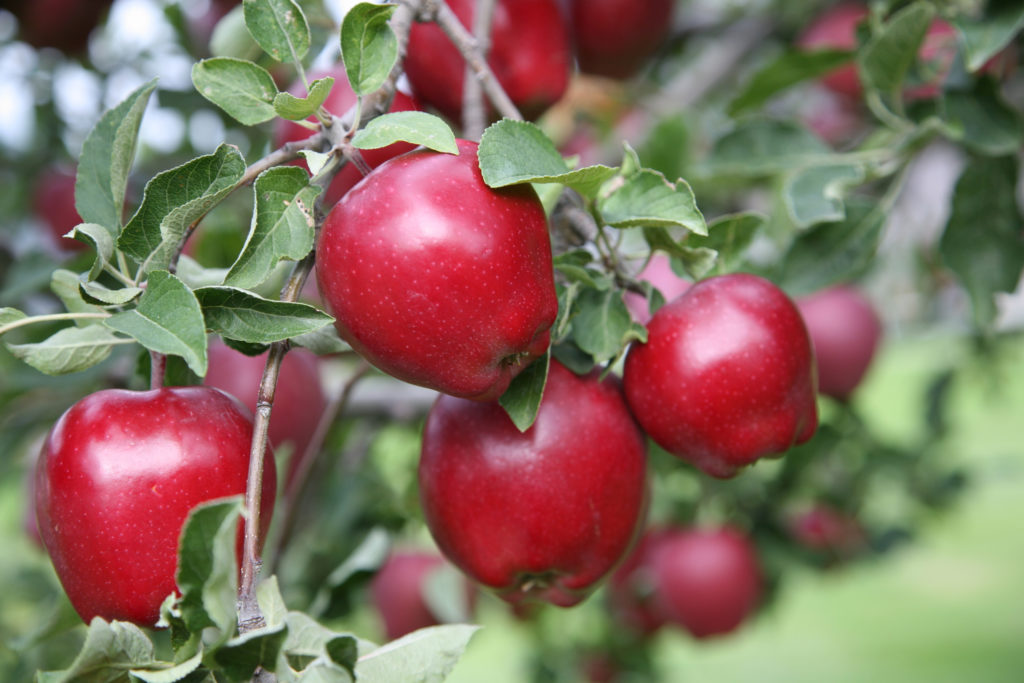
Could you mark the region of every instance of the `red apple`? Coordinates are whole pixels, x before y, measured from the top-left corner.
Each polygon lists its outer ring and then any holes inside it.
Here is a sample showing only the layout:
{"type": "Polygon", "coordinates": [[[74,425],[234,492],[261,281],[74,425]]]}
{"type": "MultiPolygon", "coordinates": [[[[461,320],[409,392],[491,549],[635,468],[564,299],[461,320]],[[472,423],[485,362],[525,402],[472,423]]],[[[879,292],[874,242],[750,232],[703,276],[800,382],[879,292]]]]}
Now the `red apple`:
{"type": "MultiPolygon", "coordinates": [[[[693,284],[679,276],[672,270],[669,256],[663,252],[654,252],[648,263],[637,277],[638,280],[648,282],[660,292],[666,301],[671,301],[681,295],[693,284]]],[[[633,292],[625,292],[624,300],[634,320],[642,324],[646,324],[651,320],[651,315],[647,301],[643,295],[633,292]]]]}
{"type": "Polygon", "coordinates": [[[483,183],[473,142],[459,141],[459,156],[420,149],[396,158],[374,170],[336,205],[325,221],[317,247],[316,270],[321,294],[334,316],[339,335],[375,366],[399,379],[465,398],[488,400],[498,398],[519,371],[546,351],[557,310],[550,241],[543,207],[531,187],[521,186],[495,190],[483,183]]]}
{"type": "MultiPolygon", "coordinates": [[[[309,82],[326,77],[334,77],[334,84],[324,106],[332,114],[341,116],[356,103],[357,97],[351,88],[343,64],[330,69],[312,72],[307,75],[309,82]]],[[[333,205],[352,187],[362,179],[363,175],[354,164],[347,163],[334,178],[325,195],[325,206],[333,205]]],[[[295,122],[277,118],[275,123],[274,136],[274,145],[279,147],[288,142],[302,140],[308,137],[314,132],[295,122]]],[[[361,156],[371,168],[375,168],[391,158],[414,149],[415,145],[403,142],[398,142],[383,148],[360,151],[361,156]]],[[[420,109],[419,102],[401,91],[396,91],[388,112],[415,111],[420,109]]],[[[301,82],[295,82],[288,90],[292,95],[305,96],[306,92],[301,82]]],[[[308,120],[315,121],[315,117],[311,116],[308,120]]]]}
{"type": "Polygon", "coordinates": [[[626,554],[644,518],[646,483],[646,441],[629,412],[616,379],[600,381],[596,371],[580,378],[554,360],[535,424],[521,433],[497,403],[480,403],[442,395],[429,412],[424,430],[419,475],[421,502],[427,524],[442,553],[471,577],[509,602],[542,601],[565,607],[580,603],[626,554]]]}
{"type": "Polygon", "coordinates": [[[829,505],[822,503],[816,503],[791,516],[788,521],[788,530],[792,537],[801,545],[809,550],[826,553],[831,556],[844,558],[849,557],[864,549],[867,543],[867,537],[863,528],[857,519],[829,505]]]}
{"type": "Polygon", "coordinates": [[[813,354],[806,327],[795,305],[778,287],[761,277],[737,273],[705,279],[659,310],[648,324],[648,342],[631,346],[624,366],[624,385],[629,404],[644,430],[663,448],[713,476],[726,479],[761,457],[783,453],[792,446],[810,439],[817,426],[813,354]]]}
{"type": "Polygon", "coordinates": [[[876,352],[882,332],[881,322],[873,306],[860,291],[850,286],[836,286],[797,300],[797,304],[806,324],[815,351],[819,392],[840,400],[847,400],[864,378],[876,352]]]}
{"type": "Polygon", "coordinates": [[[675,0],[570,0],[571,25],[579,68],[582,72],[620,79],[628,78],[637,72],[659,49],[671,31],[675,0]]]}
{"type": "Polygon", "coordinates": [[[656,594],[655,577],[652,572],[649,561],[652,550],[664,534],[662,529],[650,529],[643,535],[627,558],[613,574],[608,583],[608,596],[609,610],[616,625],[640,636],[650,636],[659,630],[666,622],[666,617],[659,603],[661,598],[656,594]]]}
{"type": "MultiPolygon", "coordinates": [[[[152,626],[157,622],[161,602],[176,589],[175,577],[179,536],[189,510],[205,501],[245,493],[253,425],[247,409],[235,399],[211,387],[173,387],[149,391],[103,390],[82,398],[61,416],[45,440],[36,470],[36,503],[39,528],[57,574],[74,608],[86,623],[96,616],[152,626]]],[[[261,531],[264,536],[270,521],[276,487],[274,460],[269,451],[265,454],[261,512],[261,531]]]]}
{"type": "MultiPolygon", "coordinates": [[[[292,455],[289,461],[287,481],[290,481],[317,427],[327,403],[321,380],[319,358],[309,350],[298,347],[290,350],[283,359],[277,383],[269,427],[269,441],[275,449],[286,444],[290,445],[292,455]]],[[[268,353],[255,356],[248,356],[229,347],[218,338],[210,339],[208,347],[209,368],[203,384],[223,390],[242,401],[251,411],[255,412],[259,388],[268,353]]]]}
{"type": "MultiPolygon", "coordinates": [[[[498,0],[495,8],[491,32],[491,45],[487,61],[506,93],[527,119],[535,119],[562,97],[568,86],[572,63],[567,24],[555,0],[498,0]]],[[[464,76],[466,67],[462,56],[435,23],[414,24],[410,34],[405,69],[414,92],[422,101],[434,107],[453,121],[461,121],[464,76]]],[[[472,28],[475,4],[472,0],[449,0],[448,4],[465,27],[472,28]]]]}
{"type": "MultiPolygon", "coordinates": [[[[857,37],[857,27],[868,15],[869,9],[863,2],[842,2],[827,9],[810,23],[798,39],[797,44],[801,48],[810,50],[819,49],[855,50],[858,46],[857,37]]],[[[852,98],[861,97],[862,88],[855,63],[851,62],[835,69],[820,80],[828,88],[837,93],[852,98]]]]}
{"type": "Polygon", "coordinates": [[[4,3],[3,8],[12,12],[19,21],[19,37],[36,48],[51,47],[70,53],[80,53],[85,51],[89,36],[111,4],[111,0],[15,0],[4,3]]]}
{"type": "Polygon", "coordinates": [[[44,225],[51,242],[58,250],[66,252],[87,250],[88,245],[78,240],[64,236],[82,222],[75,205],[75,191],[76,173],[74,168],[59,166],[52,166],[41,171],[35,183],[32,199],[34,213],[44,225]]]}
{"type": "Polygon", "coordinates": [[[693,636],[701,639],[731,632],[738,628],[756,608],[762,592],[762,575],[755,547],[744,533],[729,527],[703,529],[693,528],[676,528],[663,531],[651,546],[645,560],[653,579],[658,603],[668,621],[683,627],[693,636]]]}
{"type": "MultiPolygon", "coordinates": [[[[446,563],[443,557],[434,552],[405,550],[393,552],[374,576],[370,586],[371,599],[383,621],[387,640],[394,640],[414,631],[440,623],[439,616],[432,611],[425,598],[426,583],[433,572],[444,569],[446,563]]],[[[466,582],[465,589],[467,605],[471,608],[476,594],[472,585],[466,582]]]]}

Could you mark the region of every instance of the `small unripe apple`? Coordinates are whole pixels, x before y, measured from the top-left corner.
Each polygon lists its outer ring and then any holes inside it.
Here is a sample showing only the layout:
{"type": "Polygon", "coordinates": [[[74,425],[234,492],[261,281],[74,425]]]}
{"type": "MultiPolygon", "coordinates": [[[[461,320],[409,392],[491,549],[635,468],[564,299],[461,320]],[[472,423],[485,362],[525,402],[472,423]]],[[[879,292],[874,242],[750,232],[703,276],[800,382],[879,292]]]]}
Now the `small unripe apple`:
{"type": "MultiPolygon", "coordinates": [[[[434,552],[406,550],[399,550],[392,553],[376,573],[370,585],[370,593],[372,601],[383,621],[386,637],[390,642],[416,630],[441,623],[441,619],[429,606],[425,597],[428,581],[432,573],[444,570],[447,564],[442,556],[434,552]]],[[[459,598],[464,600],[471,611],[476,592],[470,582],[464,581],[465,595],[459,598]]]]}
{"type": "MultiPolygon", "coordinates": [[[[568,26],[555,0],[498,0],[495,6],[487,61],[507,95],[527,119],[535,119],[561,98],[568,86],[572,63],[568,26]]],[[[416,96],[455,122],[461,121],[466,64],[462,56],[439,27],[432,23],[419,23],[412,26],[405,65],[406,73],[416,96]]],[[[472,30],[476,3],[471,0],[449,0],[447,4],[465,27],[472,30]]]]}
{"type": "Polygon", "coordinates": [[[671,31],[674,0],[570,0],[571,25],[579,68],[582,72],[620,79],[631,77],[657,52],[671,31]]]}
{"type": "Polygon", "coordinates": [[[715,477],[728,478],[761,457],[782,454],[792,446],[807,441],[817,428],[817,418],[813,352],[806,327],[794,303],[776,285],[756,275],[737,273],[707,278],[689,288],[684,294],[661,308],[649,322],[647,343],[633,343],[624,365],[624,383],[629,405],[643,428],[661,447],[715,477]]]}
{"type": "MultiPolygon", "coordinates": [[[[276,449],[287,444],[292,449],[286,481],[290,481],[315,432],[327,404],[320,374],[320,361],[316,355],[304,348],[299,347],[290,349],[282,361],[276,386],[268,433],[270,444],[276,449]]],[[[209,368],[203,384],[218,388],[239,399],[252,411],[256,410],[259,389],[268,354],[248,356],[229,347],[218,338],[212,338],[208,345],[209,368]]]]}
{"type": "Polygon", "coordinates": [[[600,380],[596,371],[580,378],[554,360],[535,424],[521,433],[499,405],[441,396],[430,410],[424,429],[419,475],[421,502],[427,524],[442,553],[465,573],[510,603],[539,600],[565,607],[580,603],[624,557],[644,520],[646,487],[646,441],[629,412],[616,379],[600,380]]]}
{"type": "MultiPolygon", "coordinates": [[[[157,622],[162,601],[175,590],[178,546],[181,529],[191,509],[202,502],[245,493],[252,433],[251,415],[239,401],[211,387],[167,387],[151,391],[103,390],[82,398],[61,416],[45,440],[36,468],[36,506],[39,529],[61,584],[76,611],[87,624],[94,616],[152,627],[157,622]]],[[[265,536],[273,508],[276,480],[273,456],[265,453],[260,534],[265,536]]]]}
{"type": "Polygon", "coordinates": [[[64,236],[82,222],[75,205],[75,193],[76,173],[74,168],[59,166],[52,166],[41,171],[35,183],[32,198],[34,213],[45,226],[50,241],[60,252],[85,251],[88,247],[84,242],[64,236]]]}
{"type": "MultiPolygon", "coordinates": [[[[341,116],[356,104],[357,98],[349,83],[344,67],[339,65],[334,68],[310,72],[307,76],[309,83],[325,77],[334,77],[334,84],[328,97],[323,106],[334,115],[341,116]]],[[[350,189],[363,178],[363,174],[354,163],[347,163],[334,177],[324,196],[325,206],[332,206],[350,189]]],[[[371,169],[394,157],[414,149],[415,145],[404,142],[397,142],[382,148],[360,150],[360,155],[371,169]]],[[[305,139],[312,135],[313,131],[295,122],[278,118],[275,123],[274,134],[274,143],[278,148],[286,143],[305,139]]],[[[421,109],[418,102],[410,96],[400,91],[396,91],[387,112],[416,111],[421,109]]],[[[300,81],[289,86],[288,92],[297,96],[306,96],[305,88],[300,81]]],[[[306,120],[315,121],[315,116],[306,120]]],[[[306,162],[297,162],[304,166],[306,162]]]]}
{"type": "Polygon", "coordinates": [[[558,314],[550,242],[543,206],[530,186],[493,189],[484,184],[477,161],[477,144],[459,140],[459,155],[419,150],[395,158],[378,167],[339,201],[328,215],[317,246],[316,271],[321,294],[335,318],[339,334],[352,348],[380,369],[404,381],[462,397],[483,400],[498,399],[513,377],[549,347],[550,328],[558,314]]]}
{"type": "Polygon", "coordinates": [[[819,392],[840,400],[847,400],[861,383],[869,368],[876,352],[882,333],[882,324],[873,306],[861,292],[850,286],[836,286],[797,300],[797,304],[805,322],[815,350],[819,392]]]}

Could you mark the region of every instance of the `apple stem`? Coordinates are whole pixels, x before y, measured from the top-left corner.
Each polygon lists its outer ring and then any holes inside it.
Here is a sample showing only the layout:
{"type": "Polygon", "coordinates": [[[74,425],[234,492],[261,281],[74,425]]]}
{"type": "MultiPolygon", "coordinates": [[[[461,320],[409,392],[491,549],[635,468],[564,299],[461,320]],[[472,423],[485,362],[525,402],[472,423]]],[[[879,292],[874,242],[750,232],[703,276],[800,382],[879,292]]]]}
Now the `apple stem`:
{"type": "Polygon", "coordinates": [[[150,350],[150,357],[151,362],[150,385],[151,390],[156,390],[162,388],[164,384],[166,372],[166,355],[155,351],[150,350]]]}
{"type": "Polygon", "coordinates": [[[467,65],[472,71],[486,95],[502,117],[523,121],[523,116],[501,86],[483,55],[477,40],[463,25],[447,4],[442,0],[423,0],[423,13],[427,18],[432,19],[461,53],[467,65]]]}
{"type": "MultiPolygon", "coordinates": [[[[487,117],[482,85],[472,68],[467,63],[465,70],[463,97],[463,132],[466,137],[473,140],[479,140],[487,124],[487,117]]],[[[473,35],[482,58],[486,61],[490,48],[490,36],[496,0],[477,0],[473,23],[473,35]]]]}

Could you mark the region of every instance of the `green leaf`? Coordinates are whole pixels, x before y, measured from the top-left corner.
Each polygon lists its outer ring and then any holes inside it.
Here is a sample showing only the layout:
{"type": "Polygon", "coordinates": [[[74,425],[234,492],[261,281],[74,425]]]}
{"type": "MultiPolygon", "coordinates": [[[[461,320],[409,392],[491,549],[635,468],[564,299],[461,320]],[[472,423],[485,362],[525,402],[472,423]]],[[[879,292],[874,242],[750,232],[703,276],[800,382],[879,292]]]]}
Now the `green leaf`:
{"type": "Polygon", "coordinates": [[[189,227],[232,191],[245,173],[245,162],[237,148],[222,143],[213,154],[194,159],[178,167],[158,174],[147,183],[141,207],[125,227],[117,241],[118,247],[144,265],[146,271],[166,269],[189,227]]]}
{"type": "Polygon", "coordinates": [[[256,669],[260,667],[272,672],[276,667],[281,649],[287,635],[287,626],[283,623],[276,626],[260,628],[230,639],[213,653],[213,658],[229,681],[243,682],[251,680],[256,669]]]}
{"type": "MultiPolygon", "coordinates": [[[[93,302],[87,302],[83,297],[81,287],[82,282],[77,274],[65,269],[56,269],[51,276],[50,289],[62,302],[68,312],[77,313],[99,313],[103,311],[102,307],[97,305],[93,302]]],[[[100,321],[96,319],[85,319],[75,321],[77,326],[82,327],[96,324],[100,321]]]]}
{"type": "Polygon", "coordinates": [[[102,226],[94,223],[81,223],[71,231],[71,236],[78,240],[91,246],[96,251],[96,258],[89,272],[89,279],[94,280],[100,275],[106,265],[112,262],[114,251],[114,238],[110,231],[102,226]]]}
{"type": "Polygon", "coordinates": [[[201,503],[191,511],[183,526],[179,541],[179,562],[175,579],[182,594],[178,604],[184,621],[193,632],[212,626],[218,628],[224,637],[233,632],[236,620],[236,604],[237,568],[236,549],[239,520],[242,510],[242,496],[201,503]]]}
{"type": "Polygon", "coordinates": [[[1024,247],[1022,217],[1014,196],[1019,171],[1015,157],[998,158],[976,158],[965,168],[954,190],[951,213],[939,246],[940,253],[946,265],[954,272],[969,294],[976,323],[982,329],[989,329],[996,317],[995,293],[1014,291],[1024,267],[1024,247]]]}
{"type": "Polygon", "coordinates": [[[79,683],[127,681],[126,670],[154,665],[154,645],[143,630],[131,623],[118,621],[108,622],[99,617],[94,617],[90,623],[81,649],[68,669],[44,674],[46,682],[61,683],[79,683]]]}
{"type": "Polygon", "coordinates": [[[313,115],[326,100],[334,83],[334,77],[326,77],[313,81],[310,85],[307,97],[301,98],[295,96],[288,92],[280,92],[273,98],[273,108],[277,115],[289,120],[298,121],[303,120],[313,115]]]}
{"type": "Polygon", "coordinates": [[[308,611],[313,614],[321,613],[331,602],[332,593],[346,586],[357,577],[366,576],[381,566],[386,558],[390,549],[390,541],[387,532],[379,528],[372,528],[356,549],[339,565],[333,570],[322,584],[308,611]]]}
{"type": "Polygon", "coordinates": [[[818,223],[839,221],[845,218],[844,197],[849,187],[863,183],[865,179],[865,171],[861,165],[837,163],[837,164],[798,168],[785,176],[782,189],[783,201],[795,226],[802,229],[818,223]]]}
{"type": "Polygon", "coordinates": [[[311,305],[295,302],[286,302],[266,299],[243,289],[222,286],[201,288],[194,291],[203,312],[207,329],[232,339],[255,344],[267,344],[310,332],[333,323],[334,319],[311,305]]]}
{"type": "Polygon", "coordinates": [[[103,306],[122,306],[136,300],[144,291],[141,287],[123,287],[116,289],[111,289],[99,283],[79,280],[78,287],[80,294],[86,302],[103,306]]]}
{"type": "Polygon", "coordinates": [[[263,50],[277,61],[299,63],[309,50],[311,42],[310,30],[305,15],[297,3],[292,0],[244,0],[243,7],[245,22],[250,33],[263,50]]]}
{"type": "Polygon", "coordinates": [[[992,156],[999,156],[1012,154],[1020,150],[1024,142],[1022,135],[1021,114],[1006,103],[1002,97],[996,84],[982,79],[971,92],[952,91],[947,94],[942,117],[947,124],[943,131],[952,139],[961,143],[977,153],[992,156]]]}
{"type": "Polygon", "coordinates": [[[617,290],[602,291],[590,289],[581,291],[575,303],[577,311],[572,321],[573,340],[580,349],[591,355],[596,363],[604,363],[616,357],[626,344],[633,339],[646,338],[646,330],[633,321],[623,300],[621,291],[617,290]]]}
{"type": "Polygon", "coordinates": [[[308,176],[302,168],[289,166],[272,168],[262,173],[254,182],[255,206],[254,219],[244,247],[225,278],[224,285],[250,289],[265,281],[282,259],[301,260],[313,249],[314,233],[313,203],[321,188],[310,185],[308,176]]]}
{"type": "Polygon", "coordinates": [[[231,9],[215,26],[209,41],[209,50],[211,55],[217,57],[230,57],[252,61],[260,58],[263,52],[246,27],[244,15],[244,8],[242,4],[238,4],[231,9]]]}
{"type": "Polygon", "coordinates": [[[499,399],[499,403],[519,430],[524,432],[531,427],[537,416],[547,379],[550,363],[550,352],[535,360],[512,380],[508,388],[499,399]]]}
{"type": "Polygon", "coordinates": [[[317,355],[327,355],[351,351],[351,347],[339,337],[336,328],[332,325],[327,325],[311,332],[291,337],[291,343],[308,349],[317,355]]]}
{"type": "Polygon", "coordinates": [[[479,627],[471,625],[446,625],[421,629],[383,646],[359,658],[356,667],[357,680],[361,683],[393,683],[397,681],[417,681],[421,683],[439,683],[447,677],[465,650],[470,640],[479,627]]]}
{"type": "Polygon", "coordinates": [[[116,107],[103,114],[84,141],[78,163],[75,190],[75,203],[77,211],[83,222],[103,226],[113,238],[119,233],[124,209],[124,199],[128,176],[134,159],[141,119],[150,97],[156,86],[156,80],[151,80],[134,91],[116,107]]]}
{"type": "Polygon", "coordinates": [[[526,183],[559,183],[572,188],[586,197],[595,197],[602,184],[616,175],[616,170],[606,166],[593,166],[571,170],[550,140],[538,126],[528,122],[503,119],[488,127],[481,138],[478,151],[478,159],[482,175],[486,184],[493,188],[526,183]]]}
{"type": "Polygon", "coordinates": [[[707,165],[707,172],[717,175],[745,177],[761,177],[783,172],[795,167],[820,163],[832,153],[825,143],[807,129],[792,122],[763,119],[754,119],[742,123],[715,142],[707,165]]]}
{"type": "Polygon", "coordinates": [[[458,149],[454,135],[446,122],[440,118],[426,112],[410,111],[402,111],[385,114],[373,119],[352,138],[352,145],[360,149],[375,149],[385,147],[399,141],[403,141],[416,145],[422,145],[430,149],[443,153],[458,154],[458,149]]]}
{"type": "Polygon", "coordinates": [[[58,331],[42,342],[16,345],[10,343],[7,349],[16,357],[45,374],[52,375],[59,375],[83,371],[103,361],[110,355],[113,344],[124,343],[123,339],[117,337],[101,326],[91,325],[84,327],[68,327],[58,331]]]}
{"type": "Polygon", "coordinates": [[[652,250],[661,250],[671,256],[674,262],[679,264],[691,279],[698,280],[704,277],[715,266],[717,259],[717,253],[714,249],[704,246],[692,246],[674,241],[665,229],[657,228],[644,228],[644,235],[645,239],[652,250]]]}
{"type": "Polygon", "coordinates": [[[780,265],[779,283],[786,291],[795,296],[809,294],[839,282],[854,280],[868,268],[876,252],[886,216],[874,203],[850,198],[846,204],[846,218],[841,221],[819,224],[800,235],[791,246],[780,265]]]}
{"type": "Polygon", "coordinates": [[[10,307],[0,308],[0,326],[3,326],[13,322],[27,318],[28,316],[20,310],[10,307]]]}
{"type": "Polygon", "coordinates": [[[1024,29],[1024,6],[1016,2],[990,2],[988,10],[992,12],[989,16],[975,20],[960,18],[954,21],[962,36],[966,54],[965,59],[968,70],[973,73],[982,68],[986,62],[1010,44],[1014,37],[1024,29]]]}
{"type": "Polygon", "coordinates": [[[192,81],[197,91],[205,98],[219,107],[242,124],[251,126],[273,119],[276,114],[276,102],[275,97],[279,95],[277,87],[270,73],[262,67],[250,61],[226,57],[215,57],[196,62],[192,68],[192,81]]]}
{"type": "Polygon", "coordinates": [[[817,78],[852,60],[854,54],[848,51],[830,50],[811,51],[803,50],[791,50],[781,54],[772,62],[763,67],[750,78],[744,87],[728,106],[728,114],[733,117],[758,109],[774,95],[802,81],[817,78]]]}
{"type": "Polygon", "coordinates": [[[341,26],[340,36],[341,52],[347,75],[353,90],[357,95],[365,95],[381,87],[387,78],[398,58],[398,40],[388,22],[397,6],[362,2],[351,8],[346,14],[341,26]]]}
{"type": "Polygon", "coordinates": [[[707,229],[704,218],[697,206],[692,189],[685,180],[679,179],[674,183],[669,182],[661,173],[648,169],[640,169],[598,202],[598,210],[603,221],[610,226],[619,228],[638,227],[681,227],[699,235],[707,235],[707,229]]]}
{"type": "Polygon", "coordinates": [[[421,590],[424,602],[440,623],[467,623],[473,621],[473,607],[467,593],[465,575],[449,562],[432,568],[425,577],[421,590]]]}
{"type": "Polygon", "coordinates": [[[691,238],[693,244],[707,247],[717,252],[717,271],[724,273],[738,270],[745,250],[752,242],[758,231],[767,221],[766,215],[750,212],[730,214],[717,217],[708,224],[708,236],[691,238]]]}
{"type": "Polygon", "coordinates": [[[139,679],[145,683],[176,683],[192,673],[197,671],[202,663],[203,652],[201,650],[193,656],[173,666],[162,668],[131,669],[130,673],[133,677],[139,679]]]}
{"type": "Polygon", "coordinates": [[[153,271],[149,277],[145,294],[140,299],[137,308],[119,313],[103,321],[109,328],[133,337],[149,350],[182,357],[192,371],[201,376],[206,375],[207,365],[205,322],[199,303],[192,291],[180,280],[166,271],[153,271]]]}
{"type": "Polygon", "coordinates": [[[868,41],[857,56],[858,69],[861,80],[864,84],[894,98],[898,98],[907,75],[917,58],[917,54],[935,14],[935,9],[930,3],[920,0],[895,13],[868,41]]]}

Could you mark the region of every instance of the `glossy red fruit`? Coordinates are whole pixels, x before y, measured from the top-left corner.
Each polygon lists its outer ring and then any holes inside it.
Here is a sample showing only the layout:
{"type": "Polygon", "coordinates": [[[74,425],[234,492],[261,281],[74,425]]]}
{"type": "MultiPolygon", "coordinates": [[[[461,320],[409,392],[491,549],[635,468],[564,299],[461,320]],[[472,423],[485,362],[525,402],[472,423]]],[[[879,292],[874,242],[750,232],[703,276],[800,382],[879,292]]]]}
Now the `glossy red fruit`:
{"type": "MultiPolygon", "coordinates": [[[[36,505],[40,531],[60,581],[76,611],[86,623],[96,616],[153,627],[159,616],[160,603],[174,590],[179,534],[189,511],[201,502],[245,493],[252,429],[249,411],[233,398],[211,387],[176,387],[142,392],[114,389],[99,391],[79,400],[61,416],[44,442],[36,472],[36,505]]],[[[272,513],[276,484],[273,458],[269,451],[265,455],[260,528],[264,536],[272,513]]]]}
{"type": "Polygon", "coordinates": [[[728,478],[761,457],[779,454],[813,436],[817,423],[813,352],[806,328],[796,306],[777,286],[758,276],[739,273],[708,278],[692,286],[685,294],[660,308],[648,325],[648,342],[631,346],[624,366],[624,386],[631,409],[646,432],[663,448],[715,477],[728,478]]]}
{"type": "Polygon", "coordinates": [[[478,403],[442,395],[431,409],[425,425],[419,473],[421,502],[427,524],[442,553],[465,573],[510,603],[537,600],[567,607],[581,602],[626,554],[644,518],[646,475],[645,439],[626,407],[617,380],[599,381],[596,372],[579,378],[554,360],[535,425],[521,433],[497,403],[478,403]]]}
{"type": "MultiPolygon", "coordinates": [[[[372,601],[383,621],[387,640],[394,640],[414,631],[441,623],[441,619],[427,603],[426,597],[427,584],[432,574],[445,568],[447,564],[442,556],[434,552],[405,550],[393,552],[376,573],[370,585],[370,593],[372,601]]],[[[464,598],[467,611],[472,611],[476,591],[466,580],[464,598]]]]}
{"type": "MultiPolygon", "coordinates": [[[[334,77],[334,84],[324,106],[332,114],[341,116],[356,104],[357,98],[349,83],[344,67],[339,65],[331,69],[310,72],[307,76],[309,82],[326,77],[334,77]]],[[[363,173],[353,164],[348,162],[334,178],[325,195],[326,206],[332,205],[363,178],[363,173]]],[[[371,169],[394,157],[415,149],[415,144],[398,142],[382,148],[360,151],[361,156],[371,169]]],[[[288,142],[304,140],[314,132],[295,122],[277,118],[274,131],[274,145],[279,147],[288,142]]],[[[400,91],[396,91],[388,112],[414,111],[422,109],[415,99],[400,91]]],[[[306,96],[305,87],[298,81],[287,90],[297,96],[306,96]]],[[[312,115],[308,120],[316,121],[312,115]]]]}
{"type": "Polygon", "coordinates": [[[3,4],[3,8],[12,12],[19,21],[19,38],[36,48],[51,47],[72,54],[85,52],[91,31],[97,26],[112,3],[112,0],[13,0],[3,4]]]}
{"type": "Polygon", "coordinates": [[[684,628],[694,637],[701,639],[733,632],[756,610],[762,591],[762,574],[755,547],[744,533],[729,527],[703,529],[677,528],[663,531],[651,546],[645,560],[653,577],[658,603],[668,621],[684,628]]]}
{"type": "Polygon", "coordinates": [[[54,166],[43,170],[36,180],[32,196],[33,210],[36,216],[44,225],[51,243],[59,250],[67,252],[86,250],[88,246],[78,240],[64,236],[82,222],[75,205],[75,193],[76,173],[73,167],[54,166]]]}
{"type": "Polygon", "coordinates": [[[321,294],[334,316],[340,336],[375,366],[399,379],[458,396],[480,400],[496,399],[504,392],[513,376],[546,351],[557,310],[550,241],[544,211],[533,189],[525,186],[494,190],[484,184],[477,162],[475,142],[459,141],[459,156],[422,150],[392,159],[371,173],[332,209],[323,227],[317,248],[316,271],[321,294]]]}
{"type": "Polygon", "coordinates": [[[571,26],[579,69],[586,73],[622,79],[632,76],[656,53],[670,33],[675,0],[570,0],[571,26]]]}
{"type": "MultiPolygon", "coordinates": [[[[675,274],[671,267],[670,258],[663,252],[654,252],[644,269],[637,276],[638,280],[648,282],[656,288],[662,295],[666,302],[671,301],[681,295],[690,287],[692,283],[675,274]]],[[[652,316],[646,299],[643,295],[633,292],[625,292],[624,300],[634,320],[642,324],[647,324],[652,316]]]]}
{"type": "Polygon", "coordinates": [[[850,286],[836,286],[797,300],[797,304],[805,322],[815,350],[819,392],[840,400],[848,399],[864,379],[876,352],[882,335],[882,324],[871,302],[858,290],[850,286]]]}
{"type": "MultiPolygon", "coordinates": [[[[285,356],[282,362],[276,387],[268,434],[271,445],[276,449],[287,444],[292,454],[289,463],[287,481],[291,480],[301,457],[305,453],[328,402],[322,386],[319,358],[307,349],[293,348],[285,356]]],[[[209,368],[203,384],[221,389],[242,401],[253,413],[256,409],[258,392],[267,358],[267,353],[256,356],[248,356],[229,347],[218,338],[210,339],[208,347],[209,368]]]]}
{"type": "MultiPolygon", "coordinates": [[[[497,0],[491,32],[491,45],[487,61],[506,93],[527,119],[535,119],[561,98],[568,86],[572,65],[572,57],[567,24],[555,0],[497,0]]],[[[422,101],[434,107],[453,121],[461,121],[465,67],[464,59],[439,27],[432,23],[414,24],[410,34],[405,69],[414,92],[422,101]]],[[[476,2],[472,0],[449,0],[448,4],[464,26],[471,30],[476,2]]]]}

